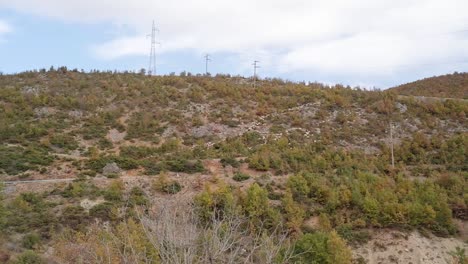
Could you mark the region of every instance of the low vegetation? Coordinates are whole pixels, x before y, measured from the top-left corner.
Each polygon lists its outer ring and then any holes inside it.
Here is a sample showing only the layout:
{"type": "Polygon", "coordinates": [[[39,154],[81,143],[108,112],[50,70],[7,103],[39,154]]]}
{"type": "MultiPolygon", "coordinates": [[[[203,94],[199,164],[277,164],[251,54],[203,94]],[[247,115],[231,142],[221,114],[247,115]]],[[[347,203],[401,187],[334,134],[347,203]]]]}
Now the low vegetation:
{"type": "MultiPolygon", "coordinates": [[[[383,228],[415,230],[440,236],[456,236],[458,232],[456,222],[467,218],[468,136],[466,118],[468,103],[462,100],[424,100],[410,96],[423,88],[402,87],[387,91],[368,91],[358,87],[328,86],[316,83],[294,83],[277,79],[259,80],[257,88],[252,89],[249,79],[230,75],[200,76],[189,74],[154,77],[133,73],[92,72],[87,73],[62,68],[0,76],[0,180],[42,179],[71,176],[74,180],[14,192],[11,186],[0,192],[0,262],[15,263],[205,263],[352,263],[351,248],[364,243],[372,236],[372,230],[383,228]],[[393,125],[393,143],[389,137],[389,124],[393,125]],[[394,167],[392,163],[391,142],[393,146],[394,167]]],[[[465,261],[464,251],[459,249],[451,253],[460,261],[465,261]]],[[[466,73],[446,77],[458,83],[466,73]]]]}

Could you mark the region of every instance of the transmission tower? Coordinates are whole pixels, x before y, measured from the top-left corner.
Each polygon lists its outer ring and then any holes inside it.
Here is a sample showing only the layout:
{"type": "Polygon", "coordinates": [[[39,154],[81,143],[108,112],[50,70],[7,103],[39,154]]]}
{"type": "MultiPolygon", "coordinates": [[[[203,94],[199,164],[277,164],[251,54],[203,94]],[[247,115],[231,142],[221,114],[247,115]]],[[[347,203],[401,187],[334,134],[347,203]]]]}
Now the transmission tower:
{"type": "Polygon", "coordinates": [[[204,56],[205,60],[205,69],[206,75],[210,74],[208,72],[208,64],[210,60],[211,62],[210,56],[211,55],[207,54],[204,56]]]}
{"type": "Polygon", "coordinates": [[[254,88],[256,88],[257,71],[257,69],[261,67],[259,66],[258,65],[259,61],[256,61],[256,59],[252,65],[254,66],[254,73],[253,77],[254,83],[254,88]]]}
{"type": "Polygon", "coordinates": [[[148,71],[148,75],[156,75],[156,44],[160,44],[157,42],[156,41],[156,31],[160,31],[156,28],[155,24],[154,19],[152,25],[152,30],[151,35],[147,35],[150,36],[151,36],[151,49],[150,54],[148,71]]]}

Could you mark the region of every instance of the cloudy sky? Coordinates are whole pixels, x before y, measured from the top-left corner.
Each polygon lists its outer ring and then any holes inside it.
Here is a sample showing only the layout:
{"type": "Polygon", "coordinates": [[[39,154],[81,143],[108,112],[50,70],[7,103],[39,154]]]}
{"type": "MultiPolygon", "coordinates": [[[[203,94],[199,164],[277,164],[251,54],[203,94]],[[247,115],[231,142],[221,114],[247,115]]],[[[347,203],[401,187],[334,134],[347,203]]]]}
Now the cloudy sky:
{"type": "Polygon", "coordinates": [[[151,30],[151,24],[154,19],[160,31],[157,37],[161,44],[157,49],[158,73],[180,72],[184,70],[195,73],[204,72],[204,53],[211,54],[210,72],[215,73],[228,73],[248,76],[252,74],[252,61],[257,60],[261,61],[259,72],[262,77],[278,77],[299,81],[314,81],[384,88],[425,77],[458,71],[468,71],[468,1],[464,0],[239,0],[66,0],[0,0],[0,72],[11,73],[25,70],[64,65],[70,68],[134,70],[148,67],[149,40],[146,36],[151,30]]]}

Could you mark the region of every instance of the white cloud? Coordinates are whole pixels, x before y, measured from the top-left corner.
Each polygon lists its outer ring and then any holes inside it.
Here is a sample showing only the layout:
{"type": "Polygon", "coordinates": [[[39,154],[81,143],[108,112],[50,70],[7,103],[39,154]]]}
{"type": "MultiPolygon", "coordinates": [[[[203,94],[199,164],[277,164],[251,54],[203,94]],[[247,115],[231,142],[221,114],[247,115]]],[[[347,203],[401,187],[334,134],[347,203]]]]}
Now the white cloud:
{"type": "Polygon", "coordinates": [[[413,70],[424,64],[441,64],[451,60],[468,59],[468,35],[456,31],[468,30],[468,1],[464,0],[303,0],[239,0],[235,1],[221,0],[112,0],[70,0],[66,1],[58,0],[0,0],[0,6],[38,15],[57,18],[61,20],[82,23],[110,22],[116,25],[128,25],[134,33],[117,36],[107,42],[97,44],[92,50],[101,58],[112,59],[124,56],[147,54],[149,48],[146,34],[150,31],[151,21],[155,19],[161,32],[158,36],[162,43],[158,51],[163,53],[184,50],[191,50],[198,53],[209,52],[225,52],[238,55],[241,60],[250,61],[258,57],[265,61],[264,65],[281,72],[308,71],[338,74],[353,74],[377,76],[389,74],[402,69],[413,70]]]}
{"type": "Polygon", "coordinates": [[[12,27],[7,23],[4,21],[0,20],[0,41],[2,40],[2,36],[5,34],[10,33],[12,31],[12,27]]]}

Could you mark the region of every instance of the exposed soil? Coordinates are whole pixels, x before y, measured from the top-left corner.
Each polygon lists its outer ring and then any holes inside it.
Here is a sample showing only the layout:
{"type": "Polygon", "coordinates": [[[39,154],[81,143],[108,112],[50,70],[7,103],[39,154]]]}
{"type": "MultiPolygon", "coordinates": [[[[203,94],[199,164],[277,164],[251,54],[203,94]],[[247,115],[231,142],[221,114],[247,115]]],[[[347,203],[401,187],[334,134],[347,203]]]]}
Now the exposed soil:
{"type": "Polygon", "coordinates": [[[428,237],[422,236],[419,232],[415,231],[410,233],[405,233],[393,230],[380,230],[375,232],[371,240],[365,244],[353,250],[354,257],[366,261],[363,263],[374,264],[399,263],[416,264],[440,264],[455,263],[453,257],[449,254],[458,247],[468,250],[468,244],[457,238],[444,238],[432,236],[428,237]]]}

